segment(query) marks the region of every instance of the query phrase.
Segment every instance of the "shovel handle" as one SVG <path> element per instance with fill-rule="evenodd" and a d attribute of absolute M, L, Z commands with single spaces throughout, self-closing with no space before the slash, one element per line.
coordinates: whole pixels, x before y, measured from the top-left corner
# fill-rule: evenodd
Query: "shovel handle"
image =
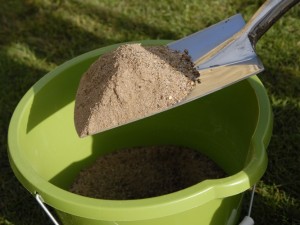
<path fill-rule="evenodd" d="M 250 41 L 253 46 L 254 48 L 257 42 L 270 27 L 280 18 L 290 9 L 295 5 L 300 2 L 300 0 L 267 0 L 252 17 L 247 24 L 245 28 L 248 35 Z"/>

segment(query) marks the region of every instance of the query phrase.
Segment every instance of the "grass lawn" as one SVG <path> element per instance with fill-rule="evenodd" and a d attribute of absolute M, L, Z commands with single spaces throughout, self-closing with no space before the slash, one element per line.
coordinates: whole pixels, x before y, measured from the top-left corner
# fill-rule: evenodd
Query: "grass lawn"
<path fill-rule="evenodd" d="M 30 225 L 51 224 L 33 198 L 18 182 L 10 168 L 7 156 L 7 131 L 11 115 L 18 102 L 28 89 L 46 73 L 65 61 L 90 50 L 116 43 L 135 40 L 158 39 L 170 39 L 174 40 L 204 28 L 239 12 L 247 21 L 263 1 L 255 0 L 161 0 L 137 1 L 123 0 L 87 0 L 83 1 L 75 0 L 12 0 L 6 1 L 2 0 L 0 10 L 0 191 L 0 224 L 15 225 Z M 258 43 L 257 50 L 265 66 L 266 70 L 259 75 L 268 91 L 274 114 L 274 130 L 271 142 L 268 149 L 269 163 L 267 171 L 257 186 L 252 214 L 257 224 L 288 225 L 300 224 L 300 66 L 300 4 L 288 12 L 281 20 L 276 23 Z M 246 199 L 251 193 L 246 192 Z"/>

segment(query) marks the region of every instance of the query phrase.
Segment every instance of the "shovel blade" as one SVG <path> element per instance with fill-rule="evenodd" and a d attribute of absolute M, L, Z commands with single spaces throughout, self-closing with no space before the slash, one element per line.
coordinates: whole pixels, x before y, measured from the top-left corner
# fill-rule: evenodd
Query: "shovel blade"
<path fill-rule="evenodd" d="M 248 77 L 259 73 L 264 70 L 263 64 L 256 54 L 247 36 L 237 42 L 214 55 L 215 50 L 229 40 L 245 26 L 245 22 L 241 15 L 238 14 L 205 29 L 190 35 L 184 38 L 169 44 L 168 47 L 174 50 L 183 51 L 188 50 L 190 56 L 196 67 L 200 73 L 200 81 L 192 91 L 185 99 L 174 106 L 175 107 L 186 103 L 214 92 L 247 78 Z M 208 60 L 200 60 L 210 54 L 214 56 Z"/>

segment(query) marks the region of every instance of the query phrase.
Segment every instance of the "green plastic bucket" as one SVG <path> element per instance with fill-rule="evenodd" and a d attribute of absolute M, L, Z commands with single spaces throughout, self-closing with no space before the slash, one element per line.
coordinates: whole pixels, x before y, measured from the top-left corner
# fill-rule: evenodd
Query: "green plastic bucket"
<path fill-rule="evenodd" d="M 235 224 L 239 218 L 239 214 L 243 193 L 258 181 L 265 172 L 267 165 L 266 147 L 271 136 L 272 126 L 272 112 L 266 92 L 258 78 L 254 76 L 222 90 L 182 106 L 122 127 L 82 139 L 78 138 L 74 127 L 73 116 L 75 95 L 81 75 L 98 56 L 117 47 L 114 45 L 98 49 L 79 56 L 63 64 L 46 75 L 33 86 L 25 95 L 17 106 L 10 123 L 8 138 L 10 162 L 16 176 L 25 188 L 34 195 L 38 193 L 46 204 L 54 208 L 57 212 L 63 224 L 98 225 L 180 225 L 184 224 L 193 225 L 216 225 L 223 224 L 230 225 Z M 229 174 L 227 178 L 207 180 L 177 192 L 157 197 L 135 200 L 104 200 L 85 197 L 74 194 L 68 191 L 70 184 L 81 169 L 90 164 L 100 155 L 122 148 L 137 146 L 158 145 L 161 144 L 182 145 L 196 149 L 208 156 Z M 152 45 L 166 44 L 168 41 L 144 41 L 143 44 Z"/>

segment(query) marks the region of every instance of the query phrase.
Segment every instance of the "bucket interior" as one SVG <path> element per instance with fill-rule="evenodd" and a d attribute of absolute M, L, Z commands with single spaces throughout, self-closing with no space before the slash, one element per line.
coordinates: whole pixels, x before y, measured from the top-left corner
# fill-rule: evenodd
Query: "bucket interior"
<path fill-rule="evenodd" d="M 99 156 L 115 150 L 130 147 L 168 144 L 186 146 L 198 150 L 209 157 L 219 165 L 227 174 L 231 175 L 242 170 L 251 149 L 249 145 L 257 123 L 259 109 L 255 91 L 247 80 L 243 81 L 217 92 L 187 104 L 121 127 L 114 129 L 86 138 L 79 138 L 75 130 L 73 117 L 74 111 L 74 100 L 79 81 L 83 73 L 98 56 L 90 56 L 64 68 L 58 68 L 54 75 L 49 74 L 45 77 L 26 94 L 18 121 L 18 127 L 17 142 L 22 150 L 21 154 L 26 160 L 26 166 L 30 167 L 43 179 L 60 188 L 67 190 L 75 177 L 81 169 L 92 163 Z"/>

